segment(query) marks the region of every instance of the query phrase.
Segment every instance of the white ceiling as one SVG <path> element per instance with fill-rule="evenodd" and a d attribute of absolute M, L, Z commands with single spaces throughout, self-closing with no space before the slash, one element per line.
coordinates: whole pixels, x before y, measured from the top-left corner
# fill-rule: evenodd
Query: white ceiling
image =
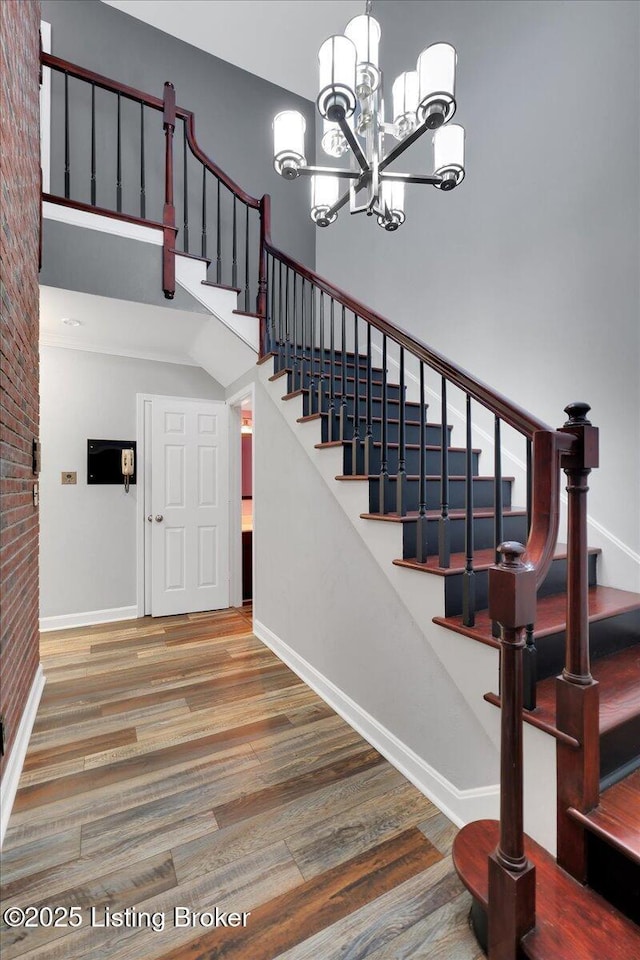
<path fill-rule="evenodd" d="M 315 100 L 317 93 L 317 52 L 322 42 L 332 33 L 342 33 L 346 23 L 354 16 L 365 12 L 365 0 L 161 0 L 102 0 L 120 10 L 222 59 L 311 100 Z"/>
<path fill-rule="evenodd" d="M 209 316 L 145 304 L 108 298 L 54 287 L 40 286 L 40 340 L 43 345 L 57 346 L 103 353 L 193 365 L 195 361 L 189 354 L 189 348 L 208 322 Z M 62 322 L 65 317 L 80 321 L 80 326 L 68 326 Z"/>

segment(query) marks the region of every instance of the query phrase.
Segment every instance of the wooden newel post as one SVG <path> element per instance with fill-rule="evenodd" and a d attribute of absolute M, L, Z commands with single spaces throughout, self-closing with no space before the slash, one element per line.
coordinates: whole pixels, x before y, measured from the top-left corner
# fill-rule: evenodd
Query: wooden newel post
<path fill-rule="evenodd" d="M 164 296 L 168 299 L 173 299 L 175 294 L 175 241 L 176 237 L 173 174 L 173 139 L 176 121 L 176 105 L 175 90 L 172 83 L 166 82 L 164 86 L 164 100 L 163 123 L 165 134 L 165 200 L 163 210 L 163 258 L 162 279 Z"/>
<path fill-rule="evenodd" d="M 264 356 L 268 349 L 267 324 L 267 259 L 266 242 L 270 242 L 271 200 L 270 195 L 266 194 L 260 199 L 260 244 L 257 307 L 257 312 L 260 317 L 260 355 Z"/>
<path fill-rule="evenodd" d="M 567 615 L 565 664 L 562 674 L 556 681 L 556 721 L 558 729 L 575 739 L 581 745 L 577 749 L 559 742 L 557 748 L 558 794 L 558 863 L 580 881 L 586 880 L 586 855 L 584 831 L 580 824 L 568 816 L 570 806 L 584 813 L 597 805 L 599 798 L 599 700 L 598 683 L 591 677 L 589 649 L 587 507 L 588 476 L 592 468 L 598 466 L 599 430 L 591 424 L 586 416 L 590 409 L 587 403 L 573 403 L 564 408 L 569 418 L 560 431 L 574 435 L 578 442 L 571 454 L 564 454 L 561 462 L 567 477 L 568 508 Z"/>
<path fill-rule="evenodd" d="M 535 925 L 535 867 L 526 859 L 524 847 L 523 808 L 523 655 L 526 625 L 535 621 L 536 575 L 533 568 L 524 564 L 521 558 L 525 549 L 520 543 L 506 542 L 498 548 L 503 558 L 499 566 L 492 567 L 489 572 L 489 617 L 501 626 L 501 760 L 500 791 L 500 834 L 498 846 L 489 859 L 488 914 L 488 955 L 491 960 L 517 960 L 521 938 Z"/>

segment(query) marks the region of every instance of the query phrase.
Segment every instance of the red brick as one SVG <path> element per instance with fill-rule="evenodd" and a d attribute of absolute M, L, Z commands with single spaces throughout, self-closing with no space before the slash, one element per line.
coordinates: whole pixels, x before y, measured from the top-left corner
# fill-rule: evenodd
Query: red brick
<path fill-rule="evenodd" d="M 0 763 L 0 776 L 11 750 L 39 661 L 38 604 L 38 513 L 33 504 L 32 441 L 39 433 L 38 327 L 39 323 L 38 268 L 39 222 L 39 42 L 40 0 L 4 0 L 0 4 L 0 57 L 2 64 L 0 91 L 3 164 L 0 168 L 0 203 L 3 209 L 0 230 L 0 258 L 2 266 L 2 333 L 0 340 L 0 453 L 3 462 L 0 472 L 0 569 L 2 576 L 0 650 L 2 657 L 2 684 L 0 688 L 0 709 L 5 725 L 8 752 Z"/>

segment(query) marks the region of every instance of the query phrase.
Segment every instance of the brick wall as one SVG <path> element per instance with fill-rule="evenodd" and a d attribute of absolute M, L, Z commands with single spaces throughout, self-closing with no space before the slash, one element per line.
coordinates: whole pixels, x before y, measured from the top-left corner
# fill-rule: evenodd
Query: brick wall
<path fill-rule="evenodd" d="M 1 617 L 0 654 L 2 661 L 2 681 L 0 685 L 0 711 L 4 718 L 6 739 L 3 767 L 12 746 L 39 660 L 38 609 L 38 512 L 33 502 L 32 441 L 39 429 L 38 362 L 39 293 L 38 270 L 40 167 L 39 154 L 39 0 L 1 0 L 0 5 L 0 60 L 2 64 L 0 98 L 1 161 L 0 166 L 0 305 L 2 317 L 0 351 L 0 551 Z"/>

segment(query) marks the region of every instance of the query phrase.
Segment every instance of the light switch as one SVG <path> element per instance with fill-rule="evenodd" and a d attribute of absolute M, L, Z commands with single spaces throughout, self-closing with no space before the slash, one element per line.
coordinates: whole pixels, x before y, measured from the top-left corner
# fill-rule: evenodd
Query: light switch
<path fill-rule="evenodd" d="M 77 484 L 77 471 L 66 471 L 61 473 L 61 483 L 64 485 Z"/>

